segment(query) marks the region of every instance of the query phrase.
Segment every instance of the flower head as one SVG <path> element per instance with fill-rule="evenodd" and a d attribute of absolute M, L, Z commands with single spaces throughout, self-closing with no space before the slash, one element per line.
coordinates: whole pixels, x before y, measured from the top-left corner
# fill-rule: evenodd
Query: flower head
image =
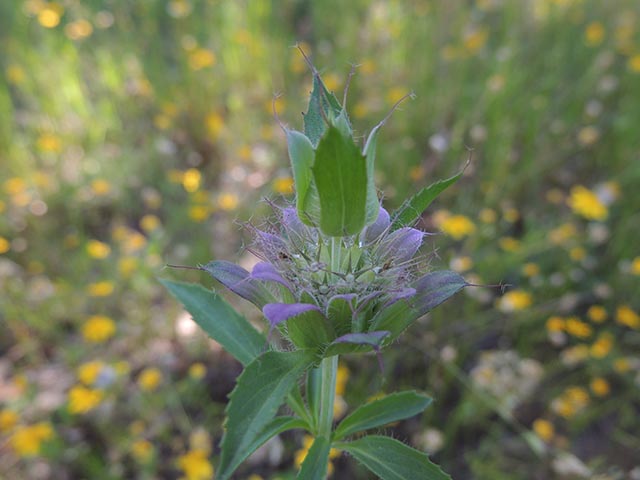
<path fill-rule="evenodd" d="M 374 349 L 396 337 L 415 320 L 468 284 L 457 273 L 444 271 L 421 274 L 423 263 L 418 255 L 425 233 L 412 227 L 393 228 L 389 213 L 382 206 L 375 221 L 356 235 L 329 238 L 318 228 L 305 225 L 298 216 L 294 208 L 276 209 L 277 221 L 266 231 L 252 227 L 254 238 L 253 250 L 262 260 L 249 271 L 226 261 L 213 261 L 202 268 L 238 295 L 252 302 L 262 310 L 272 330 L 277 327 L 298 348 L 315 348 L 327 355 L 352 350 L 341 344 L 365 345 Z"/>

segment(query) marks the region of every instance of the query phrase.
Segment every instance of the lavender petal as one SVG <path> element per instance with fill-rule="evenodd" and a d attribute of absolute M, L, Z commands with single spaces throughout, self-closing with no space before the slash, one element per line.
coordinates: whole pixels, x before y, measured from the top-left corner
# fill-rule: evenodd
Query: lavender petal
<path fill-rule="evenodd" d="M 390 227 L 390 216 L 388 212 L 382 207 L 380 207 L 377 219 L 374 223 L 365 228 L 364 237 L 366 243 L 371 243 L 374 241 Z"/>
<path fill-rule="evenodd" d="M 429 273 L 417 280 L 414 285 L 417 292 L 412 301 L 413 307 L 420 317 L 442 303 L 459 291 L 469 285 L 463 277 L 455 272 L 443 270 Z"/>
<path fill-rule="evenodd" d="M 266 304 L 273 302 L 275 298 L 265 286 L 251 277 L 248 271 L 241 267 L 230 262 L 224 261 L 213 261 L 201 267 L 217 280 L 239 296 L 255 304 L 258 308 L 262 308 Z"/>
<path fill-rule="evenodd" d="M 316 305 L 300 303 L 289 304 L 279 303 L 268 303 L 262 309 L 263 313 L 269 322 L 271 327 L 272 328 L 285 321 L 291 318 L 311 310 L 321 311 Z"/>
<path fill-rule="evenodd" d="M 282 285 L 291 290 L 290 286 L 286 280 L 282 277 L 271 263 L 267 262 L 258 262 L 253 268 L 250 276 L 254 279 L 264 281 L 268 281 L 280 283 Z"/>
<path fill-rule="evenodd" d="M 409 227 L 403 227 L 390 234 L 386 239 L 385 243 L 381 245 L 381 257 L 385 260 L 392 260 L 397 264 L 403 263 L 413 258 L 422 244 L 425 232 Z"/>

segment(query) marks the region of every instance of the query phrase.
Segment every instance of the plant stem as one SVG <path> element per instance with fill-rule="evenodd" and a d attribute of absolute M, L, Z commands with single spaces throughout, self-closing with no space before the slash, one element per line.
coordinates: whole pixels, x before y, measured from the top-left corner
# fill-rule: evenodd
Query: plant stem
<path fill-rule="evenodd" d="M 338 362 L 338 355 L 323 359 L 320 366 L 321 372 L 321 386 L 319 410 L 318 421 L 318 437 L 324 437 L 330 440 L 331 436 L 333 423 L 333 414 L 335 393 Z"/>
<path fill-rule="evenodd" d="M 336 273 L 340 273 L 341 269 L 341 241 L 340 237 L 331 237 L 331 270 L 334 274 Z M 338 280 L 338 275 L 333 275 L 334 279 Z"/>

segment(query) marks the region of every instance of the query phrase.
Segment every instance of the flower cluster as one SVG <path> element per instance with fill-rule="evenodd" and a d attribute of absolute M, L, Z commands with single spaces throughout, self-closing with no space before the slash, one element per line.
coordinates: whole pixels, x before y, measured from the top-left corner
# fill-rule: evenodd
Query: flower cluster
<path fill-rule="evenodd" d="M 467 283 L 455 272 L 438 271 L 419 276 L 420 259 L 416 258 L 425 233 L 409 226 L 393 229 L 389 214 L 381 207 L 376 221 L 357 235 L 337 239 L 327 237 L 317 228 L 303 225 L 293 208 L 284 208 L 278 211 L 278 226 L 270 232 L 255 229 L 255 251 L 262 259 L 250 272 L 230 262 L 214 261 L 202 267 L 224 285 L 262 310 L 272 329 L 282 325 L 281 330 L 297 348 L 317 348 L 327 355 L 354 350 L 340 344 L 368 345 L 376 349 L 385 339 L 392 340 L 415 320 L 448 298 L 452 292 L 463 288 Z M 442 288 L 449 285 L 443 294 Z"/>

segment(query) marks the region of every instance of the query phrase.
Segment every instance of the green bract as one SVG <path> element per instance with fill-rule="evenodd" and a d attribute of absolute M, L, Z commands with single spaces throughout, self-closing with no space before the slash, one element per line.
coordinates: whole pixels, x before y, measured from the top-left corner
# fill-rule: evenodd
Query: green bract
<path fill-rule="evenodd" d="M 297 477 L 305 480 L 326 478 L 329 453 L 332 447 L 349 453 L 382 479 L 449 479 L 426 455 L 390 438 L 362 433 L 423 412 L 432 399 L 414 391 L 391 394 L 355 409 L 334 428 L 333 413 L 338 355 L 375 351 L 381 363 L 380 352 L 420 317 L 469 285 L 459 274 L 449 271 L 428 271 L 419 254 L 425 233 L 411 226 L 432 200 L 459 178 L 460 174 L 425 188 L 390 215 L 380 204 L 373 177 L 378 134 L 386 118 L 374 128 L 362 149 L 356 141 L 344 106 L 328 91 L 314 69 L 313 89 L 304 121 L 304 133 L 285 129 L 297 195 L 295 207 L 274 207 L 276 220 L 267 231 L 251 227 L 254 238 L 253 251 L 262 258 L 250 271 L 226 261 L 213 261 L 199 267 L 238 295 L 260 308 L 267 322 L 263 333 L 232 309 L 220 296 L 196 285 L 164 281 L 165 286 L 182 302 L 197 323 L 245 366 L 230 397 L 217 477 L 226 480 L 253 451 L 274 435 L 295 428 L 305 429 L 315 437 Z M 278 409 L 286 401 L 294 416 L 277 416 Z M 284 343 L 272 342 L 279 333 Z M 306 378 L 305 388 L 300 388 L 299 379 Z M 275 345 L 285 345 L 282 352 Z"/>

